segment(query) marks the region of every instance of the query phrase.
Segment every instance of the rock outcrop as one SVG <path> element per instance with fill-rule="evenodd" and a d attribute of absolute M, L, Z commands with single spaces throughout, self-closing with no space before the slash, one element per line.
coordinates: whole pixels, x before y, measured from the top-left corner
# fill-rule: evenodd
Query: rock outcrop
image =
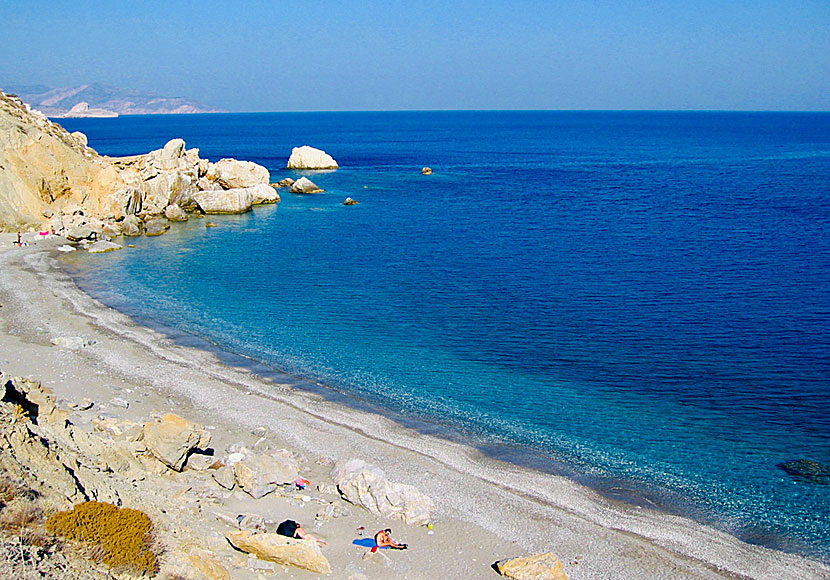
<path fill-rule="evenodd" d="M 226 534 L 228 541 L 238 549 L 256 556 L 262 560 L 293 566 L 321 574 L 328 574 L 332 572 L 330 564 L 314 540 L 289 538 L 275 533 L 255 533 L 242 530 Z"/>
<path fill-rule="evenodd" d="M 339 167 L 338 163 L 328 154 L 321 150 L 308 146 L 294 147 L 287 164 L 287 169 L 335 169 Z"/>
<path fill-rule="evenodd" d="M 358 459 L 351 459 L 336 466 L 331 475 L 342 497 L 351 503 L 362 506 L 372 512 L 388 518 L 399 519 L 410 525 L 429 525 L 434 505 L 432 499 L 422 493 L 414 486 L 388 481 L 381 469 Z"/>
<path fill-rule="evenodd" d="M 568 580 L 560 560 L 551 552 L 541 554 L 501 561 L 495 564 L 497 570 L 502 576 L 516 580 Z"/>
<path fill-rule="evenodd" d="M 172 413 L 168 413 L 156 421 L 145 424 L 142 433 L 141 438 L 149 451 L 164 464 L 177 471 L 181 471 L 190 452 L 195 449 L 206 450 L 210 440 L 210 434 L 201 426 L 186 420 Z"/>
<path fill-rule="evenodd" d="M 254 204 L 279 202 L 279 195 L 269 186 L 270 174 L 266 168 L 251 162 L 223 159 L 215 163 L 199 158 L 199 149 L 187 149 L 183 139 L 172 139 L 162 148 L 145 154 L 118 158 L 101 156 L 87 145 L 86 136 L 80 133 L 71 134 L 15 97 L 0 92 L 0 231 L 20 231 L 35 228 L 46 230 L 51 228 L 74 241 L 112 237 L 118 235 L 157 235 L 167 228 L 147 227 L 143 224 L 153 220 L 185 221 L 188 212 L 237 213 L 248 210 Z M 197 202 L 197 195 L 208 192 L 219 192 L 215 197 L 201 196 L 203 204 Z M 249 190 L 244 194 L 236 193 L 240 189 Z"/>

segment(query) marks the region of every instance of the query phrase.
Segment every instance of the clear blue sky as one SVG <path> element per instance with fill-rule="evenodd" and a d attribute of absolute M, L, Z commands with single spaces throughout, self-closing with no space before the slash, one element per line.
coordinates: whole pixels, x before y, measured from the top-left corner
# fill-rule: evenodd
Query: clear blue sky
<path fill-rule="evenodd" d="M 71 86 L 92 82 L 196 99 L 231 111 L 455 109 L 675 109 L 830 110 L 830 0 L 530 1 L 342 0 L 338 2 L 278 0 L 239 2 L 204 0 L 128 1 L 3 0 L 0 4 L 0 87 L 28 84 Z"/>

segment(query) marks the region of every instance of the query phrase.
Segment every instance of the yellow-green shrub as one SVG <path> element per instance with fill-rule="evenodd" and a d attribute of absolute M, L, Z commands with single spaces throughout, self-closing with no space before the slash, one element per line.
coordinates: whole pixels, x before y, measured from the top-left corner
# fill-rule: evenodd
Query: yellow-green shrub
<path fill-rule="evenodd" d="M 97 502 L 85 502 L 75 506 L 71 511 L 59 512 L 47 520 L 47 529 L 54 534 L 85 543 L 102 555 L 101 559 L 112 568 L 155 576 L 158 571 L 157 557 L 152 548 L 153 540 L 153 524 L 146 514 L 138 510 L 117 507 L 109 503 Z"/>

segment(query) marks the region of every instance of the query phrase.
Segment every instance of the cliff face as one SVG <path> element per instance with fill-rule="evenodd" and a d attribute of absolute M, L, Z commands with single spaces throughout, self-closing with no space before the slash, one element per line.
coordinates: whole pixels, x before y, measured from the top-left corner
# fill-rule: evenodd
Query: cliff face
<path fill-rule="evenodd" d="M 80 135 L 74 136 L 36 111 L 30 110 L 21 100 L 0 91 L 0 229 L 12 230 L 46 226 L 50 215 L 72 204 L 85 206 L 93 213 L 101 213 L 109 202 L 108 197 L 113 190 L 126 185 L 118 170 L 85 144 L 85 139 Z"/>
<path fill-rule="evenodd" d="M 249 162 L 224 159 L 214 164 L 200 158 L 198 149 L 186 149 L 183 139 L 172 139 L 164 148 L 141 155 L 118 158 L 102 156 L 86 145 L 86 136 L 78 132 L 71 134 L 39 112 L 32 110 L 18 98 L 0 91 L 0 231 L 22 231 L 34 228 L 64 234 L 71 240 L 108 238 L 123 235 L 140 235 L 148 222 L 162 222 L 187 220 L 187 213 L 237 213 L 250 210 L 253 204 L 279 202 L 278 193 L 269 186 L 270 174 L 266 168 Z M 206 192 L 213 197 L 242 192 L 248 202 L 242 206 L 225 203 L 211 205 L 209 210 L 199 204 L 200 194 Z"/>

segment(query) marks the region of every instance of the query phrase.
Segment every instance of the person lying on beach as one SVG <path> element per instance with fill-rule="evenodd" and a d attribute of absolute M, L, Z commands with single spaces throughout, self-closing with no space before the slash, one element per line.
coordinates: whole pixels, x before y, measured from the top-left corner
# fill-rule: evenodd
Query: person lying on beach
<path fill-rule="evenodd" d="M 402 544 L 395 541 L 391 536 L 391 529 L 385 529 L 376 533 L 374 537 L 376 543 L 378 547 L 388 547 L 394 549 L 407 549 L 407 544 Z"/>
<path fill-rule="evenodd" d="M 320 546 L 328 545 L 327 541 L 307 533 L 296 521 L 290 520 L 286 520 L 279 524 L 276 531 L 277 534 L 293 538 L 304 539 L 310 539 L 316 541 Z"/>

